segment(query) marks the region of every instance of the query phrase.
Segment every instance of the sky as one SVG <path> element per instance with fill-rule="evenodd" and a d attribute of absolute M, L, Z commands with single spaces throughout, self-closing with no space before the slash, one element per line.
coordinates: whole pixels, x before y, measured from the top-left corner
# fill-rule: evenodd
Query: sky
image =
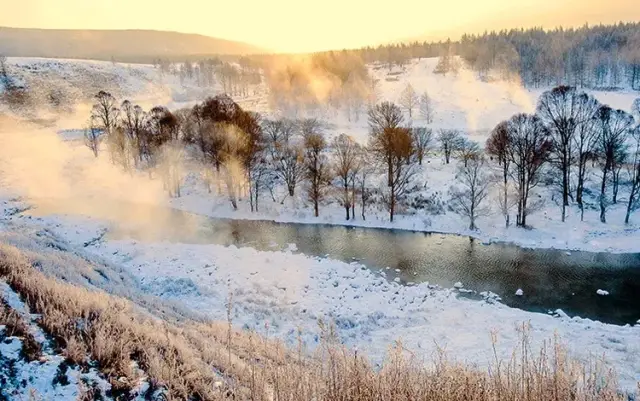
<path fill-rule="evenodd" d="M 165 30 L 199 34 L 249 43 L 275 52 L 302 52 L 359 47 L 410 39 L 455 39 L 462 33 L 471 33 L 503 28 L 541 26 L 548 28 L 559 26 L 572 26 L 623 21 L 640 21 L 640 8 L 637 0 L 398 0 L 391 1 L 357 0 L 182 0 L 172 2 L 153 0 L 0 0 L 0 26 L 33 28 L 84 29 L 146 29 Z"/>

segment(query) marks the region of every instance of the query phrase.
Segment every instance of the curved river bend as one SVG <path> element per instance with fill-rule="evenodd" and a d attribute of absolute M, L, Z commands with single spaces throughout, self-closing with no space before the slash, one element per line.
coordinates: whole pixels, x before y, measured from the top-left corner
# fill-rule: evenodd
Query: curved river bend
<path fill-rule="evenodd" d="M 405 284 L 425 282 L 451 288 L 456 282 L 462 282 L 465 287 L 479 292 L 490 291 L 499 295 L 508 306 L 544 313 L 561 309 L 570 316 L 578 316 L 615 324 L 635 324 L 640 318 L 640 254 L 616 254 L 522 248 L 511 244 L 484 244 L 464 236 L 433 234 L 412 231 L 309 224 L 279 223 L 268 221 L 213 219 L 167 208 L 151 208 L 127 204 L 120 206 L 139 216 L 162 216 L 162 230 L 155 230 L 146 224 L 134 229 L 113 228 L 108 235 L 109 239 L 132 238 L 142 240 L 149 239 L 188 243 L 211 243 L 223 245 L 249 246 L 261 250 L 279 250 L 295 244 L 298 252 L 313 256 L 328 257 L 348 262 L 357 261 L 374 270 L 384 270 L 390 280 L 396 279 Z M 61 203 L 38 202 L 38 207 L 25 214 L 41 216 L 58 213 L 83 214 L 75 210 L 69 210 Z M 596 294 L 599 289 L 609 291 L 608 297 Z M 99 216 L 123 221 L 119 216 Z M 516 296 L 517 289 L 523 289 L 523 296 Z M 141 207 L 140 213 L 135 213 L 136 207 Z"/>

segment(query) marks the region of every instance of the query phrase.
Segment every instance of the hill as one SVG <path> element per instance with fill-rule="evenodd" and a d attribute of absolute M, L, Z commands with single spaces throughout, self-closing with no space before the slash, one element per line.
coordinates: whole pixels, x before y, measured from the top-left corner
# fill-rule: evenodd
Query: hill
<path fill-rule="evenodd" d="M 265 50 L 249 44 L 194 34 L 146 30 L 55 30 L 12 28 L 0 27 L 0 54 L 16 57 L 40 57 L 109 60 L 115 59 L 119 61 L 138 62 L 148 62 L 157 57 L 170 58 L 210 55 L 234 55 L 259 53 Z"/>

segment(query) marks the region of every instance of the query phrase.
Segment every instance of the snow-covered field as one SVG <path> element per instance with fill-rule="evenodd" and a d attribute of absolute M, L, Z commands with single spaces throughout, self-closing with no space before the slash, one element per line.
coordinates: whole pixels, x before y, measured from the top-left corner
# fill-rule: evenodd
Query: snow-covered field
<path fill-rule="evenodd" d="M 566 224 L 560 221 L 559 191 L 540 185 L 533 194 L 546 202 L 542 208 L 529 216 L 528 221 L 532 229 L 505 228 L 496 206 L 491 215 L 479 219 L 477 232 L 467 230 L 468 223 L 450 211 L 436 216 L 419 210 L 408 216 L 400 215 L 392 225 L 387 220 L 386 211 L 374 206 L 367 214 L 367 220 L 358 219 L 347 223 L 355 225 L 398 228 L 470 235 L 486 241 L 508 241 L 524 246 L 614 252 L 640 252 L 640 219 L 632 215 L 632 224 L 624 226 L 625 187 L 620 190 L 620 202 L 610 208 L 607 224 L 600 223 L 595 208 L 597 201 L 596 196 L 587 194 L 587 206 L 584 222 L 580 221 L 577 205 L 570 206 Z M 532 112 L 541 90 L 527 90 L 514 83 L 502 81 L 483 82 L 474 73 L 463 68 L 458 74 L 438 75 L 433 72 L 437 59 L 413 60 L 404 71 L 392 70 L 393 80 L 387 80 L 389 72 L 386 68 L 371 68 L 371 72 L 379 81 L 379 100 L 397 101 L 402 91 L 409 82 L 419 94 L 428 91 L 436 113 L 431 128 L 459 128 L 482 146 L 488 133 L 497 123 L 518 112 Z M 28 81 L 54 75 L 58 81 L 89 81 L 98 76 L 105 76 L 104 83 L 117 82 L 118 93 L 139 101 L 145 107 L 160 102 L 170 107 L 184 106 L 204 97 L 193 82 L 180 83 L 177 77 L 170 75 L 161 76 L 153 66 L 88 61 L 9 58 L 9 62 L 21 72 L 21 80 Z M 267 193 L 263 193 L 260 213 L 250 213 L 248 199 L 242 200 L 238 211 L 233 211 L 226 197 L 208 193 L 200 177 L 199 167 L 187 165 L 185 171 L 193 171 L 186 175 L 181 198 L 168 201 L 173 207 L 211 216 L 250 219 L 265 219 L 288 222 L 347 224 L 343 217 L 343 211 L 330 196 L 320 210 L 321 218 L 314 218 L 304 197 L 299 195 L 280 204 L 283 196 L 277 195 L 274 203 Z M 436 196 L 446 203 L 448 188 L 455 182 L 456 162 L 446 166 L 439 154 L 433 153 L 414 182 L 423 196 Z M 320 115 L 329 125 L 326 134 L 328 138 L 346 132 L 364 144 L 367 140 L 368 130 L 365 112 L 357 121 L 349 121 L 343 113 L 331 109 L 319 110 Z M 590 91 L 599 101 L 627 111 L 638 94 L 631 91 Z M 82 138 L 78 131 L 69 131 L 85 120 L 89 110 L 80 109 L 73 116 L 59 121 L 60 135 L 67 139 Z M 266 95 L 259 95 L 238 100 L 243 107 L 271 116 Z M 74 145 L 73 150 L 66 158 L 78 166 L 91 161 L 89 151 Z M 593 171 L 588 187 L 597 194 L 597 172 Z M 426 125 L 416 111 L 412 122 L 413 126 Z"/>
<path fill-rule="evenodd" d="M 110 222 L 93 218 L 73 216 L 26 217 L 16 215 L 2 219 L 3 231 L 9 223 L 14 231 L 35 232 L 45 229 L 68 244 L 69 249 L 83 249 L 84 254 L 120 267 L 128 275 L 135 277 L 145 291 L 218 320 L 226 320 L 226 305 L 230 296 L 233 306 L 233 324 L 296 343 L 299 331 L 309 348 L 318 342 L 319 321 L 334 321 L 344 343 L 364 351 L 377 361 L 382 359 L 390 343 L 399 339 L 407 349 L 428 361 L 443 349 L 451 359 L 483 367 L 492 361 L 492 333 L 496 335 L 499 357 L 507 359 L 520 340 L 519 333 L 523 324 L 528 326 L 534 349 L 555 336 L 579 359 L 602 356 L 618 371 L 621 387 L 631 390 L 640 378 L 640 325 L 622 327 L 579 318 L 569 318 L 560 311 L 553 316 L 514 309 L 497 302 L 487 293 L 483 302 L 457 296 L 463 289 L 443 289 L 424 283 L 412 286 L 402 286 L 356 262 L 349 263 L 297 254 L 293 245 L 285 249 L 268 252 L 245 248 L 127 240 L 101 241 L 85 247 L 86 243 L 99 236 Z M 18 204 L 5 202 L 5 211 Z"/>
<path fill-rule="evenodd" d="M 506 307 L 490 298 L 474 301 L 458 297 L 459 289 L 436 289 L 425 283 L 414 286 L 402 286 L 376 274 L 361 265 L 311 257 L 285 249 L 266 252 L 246 248 L 123 240 L 99 241 L 83 249 L 92 256 L 113 262 L 141 281 L 148 292 L 176 302 L 216 319 L 226 319 L 225 305 L 231 292 L 234 309 L 233 324 L 295 341 L 299 329 L 308 345 L 316 343 L 319 319 L 335 321 L 344 343 L 364 350 L 379 361 L 390 343 L 399 339 L 409 349 L 427 359 L 441 349 L 457 360 L 484 366 L 492 359 L 491 333 L 496 332 L 498 354 L 506 359 L 518 344 L 518 328 L 527 322 L 536 345 L 557 335 L 576 357 L 602 356 L 617 369 L 622 387 L 633 390 L 640 378 L 640 326 L 614 326 L 583 319 L 532 313 Z M 29 130 L 45 142 L 5 141 L 0 154 L 1 185 L 5 211 L 17 204 L 7 200 L 14 196 L 74 198 L 91 195 L 96 203 L 77 205 L 87 216 L 6 217 L 0 221 L 1 229 L 49 230 L 75 247 L 83 247 L 111 224 L 100 218 L 101 199 L 106 197 L 168 206 L 210 216 L 315 223 L 345 224 L 342 208 L 330 199 L 320 209 L 320 218 L 315 218 L 309 205 L 299 196 L 274 203 L 266 193 L 262 195 L 260 213 L 250 213 L 247 199 L 241 199 L 238 211 L 233 211 L 226 197 L 208 193 L 194 164 L 187 161 L 181 198 L 166 199 L 158 179 L 150 180 L 145 173 L 124 174 L 111 164 L 106 154 L 96 161 L 91 153 L 71 136 L 62 141 L 54 131 Z M 499 212 L 478 220 L 479 231 L 469 232 L 467 222 L 450 211 L 435 216 L 420 210 L 389 223 L 385 209 L 369 208 L 365 222 L 359 216 L 348 224 L 466 234 L 488 241 L 509 241 L 525 246 L 616 252 L 640 252 L 640 224 L 623 225 L 623 204 L 611 207 L 608 224 L 599 223 L 596 211 L 588 208 L 582 223 L 576 206 L 570 209 L 567 223 L 560 222 L 560 211 L 551 189 L 542 188 L 535 194 L 546 200 L 545 207 L 530 216 L 531 229 L 505 228 Z M 395 101 L 409 81 L 419 93 L 427 89 L 434 102 L 436 116 L 432 127 L 462 128 L 481 144 L 492 127 L 518 111 L 532 111 L 540 91 L 529 91 L 505 82 L 481 82 L 464 69 L 459 75 L 442 77 L 432 73 L 436 60 L 430 59 L 413 62 L 397 81 L 385 81 L 386 70 L 373 70 L 381 79 L 381 99 Z M 447 166 L 436 153 L 424 164 L 416 181 L 426 196 L 437 193 L 446 204 L 448 188 L 455 178 L 455 162 Z M 155 86 L 152 67 L 94 63 L 113 74 L 138 81 L 126 85 L 136 92 L 148 77 Z M 366 142 L 366 118 L 350 122 L 340 114 L 324 113 L 329 124 L 328 137 L 344 132 Z M 629 92 L 593 92 L 600 101 L 628 110 L 636 94 Z M 123 212 L 120 220 L 131 224 L 159 218 L 155 216 L 130 216 Z M 243 106 L 265 112 L 266 100 L 261 98 L 244 101 Z M 74 70 L 68 65 L 92 65 L 85 61 L 54 62 L 55 68 Z M 26 134 L 15 127 L 4 127 L 4 139 Z M 50 62 L 35 60 L 10 60 L 46 66 Z M 136 78 L 133 71 L 149 69 L 147 78 Z M 151 100 L 162 98 L 152 90 Z M 77 128 L 65 123 L 58 128 Z M 622 204 L 626 193 L 621 189 Z M 640 222 L 637 214 L 631 221 Z M 424 123 L 416 119 L 413 126 Z"/>

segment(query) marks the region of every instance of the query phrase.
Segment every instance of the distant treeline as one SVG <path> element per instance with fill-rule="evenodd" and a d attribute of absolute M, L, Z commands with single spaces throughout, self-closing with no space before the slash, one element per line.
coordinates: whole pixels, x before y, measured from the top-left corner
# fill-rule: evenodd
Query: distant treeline
<path fill-rule="evenodd" d="M 614 88 L 627 87 L 640 91 L 640 23 L 621 23 L 616 25 L 584 26 L 580 28 L 557 28 L 553 30 L 545 30 L 541 28 L 517 29 L 487 32 L 479 35 L 463 35 L 459 41 L 419 42 L 385 45 L 358 49 L 324 52 L 302 55 L 306 58 L 321 59 L 325 68 L 326 61 L 334 60 L 340 63 L 345 60 L 360 59 L 359 63 L 350 62 L 346 65 L 360 70 L 362 63 L 378 63 L 390 68 L 395 66 L 402 67 L 412 58 L 441 57 L 455 53 L 483 79 L 501 78 L 519 78 L 525 86 L 540 87 L 564 84 L 588 88 Z M 301 57 L 301 55 L 263 54 L 242 57 L 246 62 L 247 58 L 255 66 L 281 65 Z M 340 75 L 348 76 L 351 71 L 344 71 L 344 65 L 329 69 L 342 69 Z M 226 61 L 238 61 L 238 57 L 225 57 Z M 195 62 L 199 57 L 190 57 Z M 355 75 L 362 75 L 357 70 Z"/>
<path fill-rule="evenodd" d="M 459 42 L 428 42 L 363 48 L 355 51 L 366 63 L 379 62 L 389 65 L 403 65 L 409 58 L 441 57 L 451 51 L 461 57 L 469 67 L 476 71 L 485 79 L 497 72 L 500 78 L 518 76 L 526 86 L 536 87 L 566 84 L 581 87 L 608 88 L 629 87 L 640 91 L 640 23 L 621 23 L 616 25 L 584 26 L 580 28 L 545 30 L 541 28 L 504 30 L 497 32 L 486 32 L 480 35 L 463 35 Z"/>

